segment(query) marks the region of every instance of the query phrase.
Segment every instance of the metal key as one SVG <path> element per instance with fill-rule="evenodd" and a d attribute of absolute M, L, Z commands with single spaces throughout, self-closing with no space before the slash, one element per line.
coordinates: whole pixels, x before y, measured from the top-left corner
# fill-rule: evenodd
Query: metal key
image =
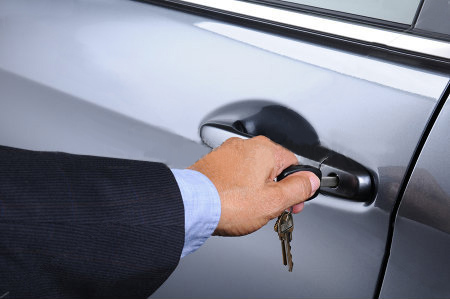
<path fill-rule="evenodd" d="M 276 233 L 277 231 L 279 238 L 280 242 L 281 240 L 282 256 L 282 260 L 284 265 L 288 265 L 287 264 L 286 252 L 285 241 L 282 234 L 279 231 L 279 221 L 281 218 L 281 216 L 279 216 L 275 224 L 274 229 Z"/>
<path fill-rule="evenodd" d="M 278 218 L 275 224 L 274 229 L 278 233 L 282 246 L 283 265 L 288 265 L 289 272 L 292 272 L 293 266 L 290 243 L 292 239 L 292 233 L 294 225 L 292 214 L 290 211 L 284 211 Z"/>
<path fill-rule="evenodd" d="M 285 237 L 285 241 L 286 245 L 285 244 L 286 250 L 287 261 L 288 267 L 288 271 L 291 272 L 292 272 L 293 268 L 293 263 L 291 251 L 291 247 L 290 242 L 292 241 L 292 237 L 293 225 L 288 231 L 284 233 Z"/>
<path fill-rule="evenodd" d="M 284 243 L 285 243 L 286 253 L 287 263 L 289 272 L 292 272 L 293 267 L 293 263 L 291 251 L 291 247 L 290 243 L 292 240 L 292 234 L 294 227 L 294 223 L 291 211 L 282 214 L 283 217 L 281 218 L 280 225 L 280 231 L 283 235 Z"/>
<path fill-rule="evenodd" d="M 294 227 L 294 223 L 292 213 L 292 208 L 288 211 L 284 211 L 278 218 L 274 226 L 274 230 L 278 233 L 279 239 L 281 241 L 283 264 L 288 266 L 289 272 L 292 272 L 293 265 L 290 242 L 292 241 L 292 234 Z M 326 187 L 335 187 L 338 185 L 339 181 L 337 177 L 323 177 L 320 169 L 311 166 L 305 165 L 291 165 L 285 169 L 277 176 L 276 181 L 280 181 L 292 174 L 299 171 L 311 171 L 322 181 L 321 186 Z M 320 190 L 316 190 L 318 191 L 309 199 L 311 199 L 317 196 Z"/>

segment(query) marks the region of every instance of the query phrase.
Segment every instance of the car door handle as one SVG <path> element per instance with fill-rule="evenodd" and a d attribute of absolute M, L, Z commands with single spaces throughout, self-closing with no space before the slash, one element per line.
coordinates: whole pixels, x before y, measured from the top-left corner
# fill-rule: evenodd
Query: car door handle
<path fill-rule="evenodd" d="M 335 152 L 322 146 L 315 130 L 307 120 L 294 111 L 272 102 L 264 101 L 244 101 L 225 106 L 208 115 L 202 122 L 200 126 L 200 137 L 205 144 L 212 148 L 218 147 L 230 137 L 251 138 L 258 135 L 263 135 L 280 144 L 294 153 L 301 165 L 309 165 L 320 169 L 324 176 L 337 176 L 339 182 L 337 187 L 320 187 L 320 193 L 360 202 L 367 202 L 372 201 L 375 193 L 372 175 L 366 168 L 357 162 L 341 154 Z"/>

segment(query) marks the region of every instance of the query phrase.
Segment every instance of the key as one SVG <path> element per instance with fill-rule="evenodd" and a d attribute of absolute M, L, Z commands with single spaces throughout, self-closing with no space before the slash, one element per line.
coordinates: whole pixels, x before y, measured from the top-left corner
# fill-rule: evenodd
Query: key
<path fill-rule="evenodd" d="M 338 186 L 339 182 L 339 178 L 336 176 L 328 176 L 322 177 L 322 173 L 321 172 L 318 168 L 306 165 L 292 165 L 283 170 L 279 176 L 277 176 L 277 181 L 280 181 L 289 175 L 300 171 L 308 171 L 312 172 L 319 178 L 321 182 L 320 187 L 329 187 L 333 188 Z M 320 188 L 319 188 L 314 195 L 307 200 L 308 201 L 314 198 L 319 194 Z"/>
<path fill-rule="evenodd" d="M 292 239 L 292 233 L 294 225 L 292 214 L 290 211 L 284 211 L 278 218 L 274 226 L 274 230 L 278 233 L 279 238 L 281 242 L 283 262 L 283 264 L 288 266 L 289 271 L 292 272 L 293 265 L 291 252 L 291 248 L 290 243 Z"/>
<path fill-rule="evenodd" d="M 293 267 L 293 261 L 291 251 L 291 243 L 293 234 L 294 224 L 292 213 L 292 207 L 290 211 L 285 211 L 280 215 L 276 221 L 274 226 L 274 230 L 278 235 L 281 242 L 283 264 L 288 266 L 288 271 L 292 273 Z M 310 171 L 317 175 L 320 180 L 321 178 L 321 184 L 325 183 L 326 187 L 337 186 L 338 182 L 338 177 L 324 177 L 325 180 L 322 180 L 322 175 L 320 170 L 316 168 L 309 166 L 292 165 L 284 170 L 282 172 L 277 178 L 277 181 L 280 181 L 289 175 L 296 172 L 301 171 Z M 316 190 L 318 191 L 309 199 L 311 199 L 317 196 L 320 190 Z"/>
<path fill-rule="evenodd" d="M 279 223 L 281 216 L 279 216 L 275 224 L 274 229 L 276 233 L 277 231 L 279 238 L 280 242 L 281 240 L 282 256 L 282 260 L 284 265 L 287 265 L 286 250 L 284 236 L 280 233 L 279 228 Z"/>
<path fill-rule="evenodd" d="M 293 231 L 294 224 L 292 214 L 290 211 L 284 211 L 280 217 L 279 229 L 281 233 L 285 233 L 291 230 L 292 229 Z"/>
<path fill-rule="evenodd" d="M 294 227 L 294 223 L 291 211 L 286 211 L 282 213 L 279 225 L 279 228 L 282 238 L 284 242 L 286 261 L 286 262 L 288 262 L 283 264 L 288 266 L 289 273 L 290 272 L 292 272 L 293 267 L 293 263 L 291 251 L 291 247 L 290 243 L 292 240 L 292 234 Z"/>
<path fill-rule="evenodd" d="M 293 261 L 291 251 L 291 247 L 290 243 L 292 240 L 292 236 L 293 226 L 289 231 L 285 233 L 286 237 L 285 236 L 286 248 L 286 254 L 287 258 L 288 270 L 290 272 L 292 272 L 293 268 Z"/>

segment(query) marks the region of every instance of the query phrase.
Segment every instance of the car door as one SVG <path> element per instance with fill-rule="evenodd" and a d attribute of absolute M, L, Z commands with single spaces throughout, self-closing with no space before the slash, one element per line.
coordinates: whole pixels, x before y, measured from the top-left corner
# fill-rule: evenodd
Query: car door
<path fill-rule="evenodd" d="M 447 99 L 442 109 L 427 133 L 428 137 L 423 145 L 423 149 L 417 158 L 417 162 L 409 175 L 410 179 L 402 192 L 403 196 L 399 206 L 394 228 L 392 243 L 390 247 L 390 254 L 380 296 L 384 298 L 397 298 L 401 297 L 414 298 L 448 298 L 450 294 L 450 287 L 448 283 L 450 279 L 450 193 L 448 183 L 450 164 L 448 157 L 448 147 L 450 140 L 450 104 L 447 95 Z"/>
<path fill-rule="evenodd" d="M 362 201 L 322 194 L 308 204 L 301 214 L 294 216 L 295 226 L 292 244 L 294 270 L 290 274 L 282 264 L 279 241 L 271 222 L 254 234 L 239 238 L 212 237 L 197 251 L 180 260 L 180 265 L 170 278 L 152 297 L 158 298 L 175 297 L 338 297 L 357 298 L 377 296 L 380 289 L 379 276 L 384 273 L 392 213 L 405 177 L 424 131 L 448 84 L 449 42 L 402 32 L 412 20 L 374 21 L 372 16 L 349 15 L 324 8 L 299 7 L 283 1 L 209 1 L 156 1 L 146 3 L 124 0 L 101 1 L 3 0 L 0 4 L 0 92 L 1 96 L 0 133 L 1 144 L 25 148 L 161 161 L 173 167 L 186 167 L 208 152 L 198 135 L 200 123 L 225 106 L 257 100 L 264 100 L 286 108 L 305 118 L 317 134 L 321 145 L 362 165 L 372 176 L 373 193 Z M 278 131 L 284 130 L 275 122 Z"/>

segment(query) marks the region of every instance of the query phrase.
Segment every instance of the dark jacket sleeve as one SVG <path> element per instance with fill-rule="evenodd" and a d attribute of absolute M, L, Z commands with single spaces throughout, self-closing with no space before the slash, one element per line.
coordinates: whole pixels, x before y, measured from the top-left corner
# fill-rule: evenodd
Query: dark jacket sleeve
<path fill-rule="evenodd" d="M 184 208 L 179 189 L 171 172 L 164 164 L 139 161 L 75 155 L 60 153 L 27 151 L 0 146 L 0 298 L 62 298 L 146 298 L 162 284 L 177 266 L 184 243 Z"/>

